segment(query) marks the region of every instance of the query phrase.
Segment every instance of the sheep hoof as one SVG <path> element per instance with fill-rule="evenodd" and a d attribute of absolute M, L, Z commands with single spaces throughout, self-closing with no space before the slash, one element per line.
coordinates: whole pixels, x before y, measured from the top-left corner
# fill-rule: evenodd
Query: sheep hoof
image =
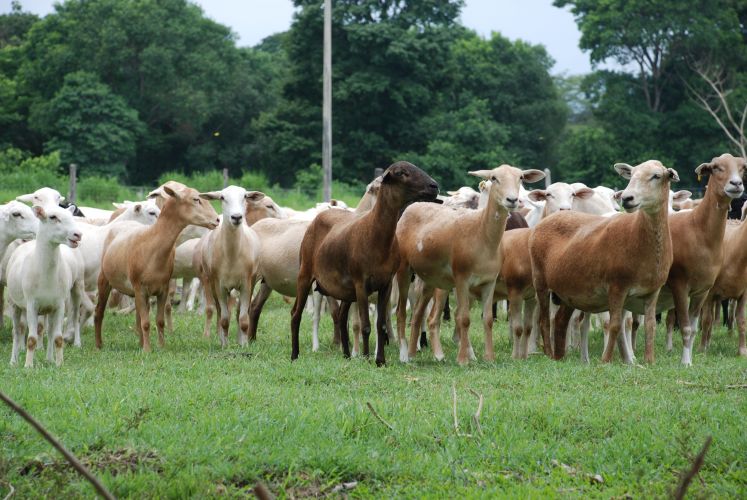
<path fill-rule="evenodd" d="M 434 356 L 436 360 L 440 362 L 443 361 L 444 361 L 445 357 L 444 353 L 440 352 L 442 353 L 434 353 Z"/>
<path fill-rule="evenodd" d="M 427 337 L 426 332 L 421 332 L 419 344 L 421 348 L 427 347 L 428 345 Z"/>

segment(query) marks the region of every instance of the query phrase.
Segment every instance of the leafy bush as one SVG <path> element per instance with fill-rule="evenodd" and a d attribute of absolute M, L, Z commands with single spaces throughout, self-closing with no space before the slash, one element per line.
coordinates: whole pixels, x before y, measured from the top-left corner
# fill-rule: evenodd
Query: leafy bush
<path fill-rule="evenodd" d="M 129 191 L 113 178 L 106 178 L 95 176 L 88 176 L 80 179 L 78 183 L 77 193 L 78 199 L 92 200 L 98 203 L 105 203 L 115 201 L 122 201 L 130 195 Z"/>
<path fill-rule="evenodd" d="M 246 171 L 238 182 L 238 185 L 248 190 L 265 191 L 271 187 L 268 178 L 264 173 L 256 171 Z"/>
<path fill-rule="evenodd" d="M 221 171 L 215 170 L 199 173 L 194 173 L 190 175 L 178 172 L 166 172 L 159 177 L 158 183 L 162 184 L 170 180 L 177 181 L 197 190 L 202 192 L 219 190 L 223 188 L 223 176 Z M 229 184 L 232 182 L 229 179 Z"/>
<path fill-rule="evenodd" d="M 318 197 L 323 183 L 323 175 L 322 168 L 317 164 L 312 164 L 307 170 L 299 170 L 296 174 L 296 180 L 294 186 L 307 196 Z"/>
<path fill-rule="evenodd" d="M 0 152 L 0 184 L 4 190 L 20 194 L 32 192 L 41 187 L 51 187 L 63 193 L 67 190 L 68 182 L 67 178 L 60 174 L 60 157 L 57 152 L 37 157 L 32 157 L 19 149 L 11 148 Z"/>

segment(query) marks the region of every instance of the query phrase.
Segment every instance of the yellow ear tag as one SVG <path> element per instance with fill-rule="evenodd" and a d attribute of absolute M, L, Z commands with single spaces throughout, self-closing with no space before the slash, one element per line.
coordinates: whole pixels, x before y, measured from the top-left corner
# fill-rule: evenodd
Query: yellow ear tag
<path fill-rule="evenodd" d="M 697 178 L 698 182 L 700 182 L 702 177 L 700 174 L 699 174 Z"/>

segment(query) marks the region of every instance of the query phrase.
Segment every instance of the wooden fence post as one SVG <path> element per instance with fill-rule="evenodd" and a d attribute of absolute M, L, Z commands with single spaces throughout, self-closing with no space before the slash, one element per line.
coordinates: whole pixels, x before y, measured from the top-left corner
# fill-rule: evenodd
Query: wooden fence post
<path fill-rule="evenodd" d="M 67 199 L 68 203 L 75 203 L 77 199 L 77 175 L 76 177 L 77 169 L 77 164 L 69 164 L 69 189 Z"/>
<path fill-rule="evenodd" d="M 223 186 L 224 190 L 228 185 L 229 179 L 229 173 L 228 168 L 224 168 L 223 171 Z"/>

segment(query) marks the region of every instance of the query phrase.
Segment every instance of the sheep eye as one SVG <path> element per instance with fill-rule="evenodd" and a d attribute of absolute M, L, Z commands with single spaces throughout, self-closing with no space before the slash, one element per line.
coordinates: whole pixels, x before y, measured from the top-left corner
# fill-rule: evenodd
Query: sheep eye
<path fill-rule="evenodd" d="M 17 217 L 22 217 L 22 214 L 19 212 L 13 212 L 12 215 L 14 217 L 19 218 Z"/>
<path fill-rule="evenodd" d="M 201 202 L 199 198 L 193 198 L 194 203 L 199 205 Z"/>
<path fill-rule="evenodd" d="M 653 176 L 652 174 L 651 180 L 654 180 L 662 178 L 660 177 L 662 176 L 658 174 L 654 174 Z"/>
<path fill-rule="evenodd" d="M 225 198 L 222 194 L 220 198 L 221 201 L 225 201 Z"/>
<path fill-rule="evenodd" d="M 550 193 L 546 193 L 546 197 L 548 198 L 552 198 L 554 196 Z"/>
<path fill-rule="evenodd" d="M 52 215 L 51 217 L 50 215 L 50 220 L 57 222 L 59 220 L 57 216 L 56 215 Z"/>

